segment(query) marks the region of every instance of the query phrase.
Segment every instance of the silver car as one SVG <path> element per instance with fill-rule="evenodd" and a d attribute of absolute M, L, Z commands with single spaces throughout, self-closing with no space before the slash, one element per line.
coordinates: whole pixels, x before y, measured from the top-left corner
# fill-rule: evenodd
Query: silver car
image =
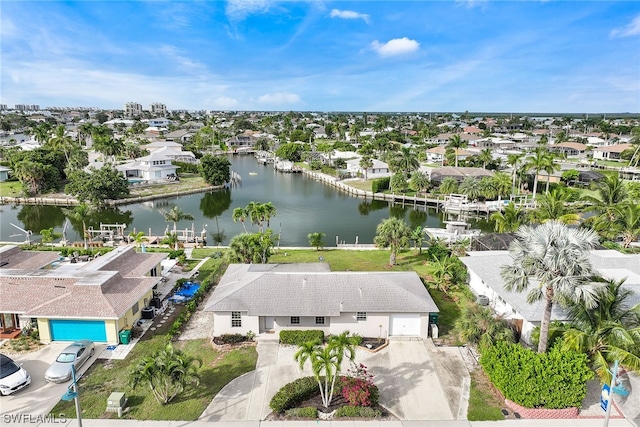
<path fill-rule="evenodd" d="M 76 372 L 94 353 L 94 343 L 89 340 L 80 340 L 73 343 L 64 349 L 53 363 L 47 370 L 45 374 L 45 379 L 50 382 L 59 383 L 69 381 L 72 377 L 72 366 L 75 366 Z"/>

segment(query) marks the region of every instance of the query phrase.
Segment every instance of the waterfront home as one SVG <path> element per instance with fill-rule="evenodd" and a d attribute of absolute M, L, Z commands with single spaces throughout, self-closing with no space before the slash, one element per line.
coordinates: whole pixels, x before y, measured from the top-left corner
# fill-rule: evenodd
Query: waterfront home
<path fill-rule="evenodd" d="M 562 143 L 548 146 L 549 151 L 560 153 L 567 157 L 573 157 L 584 158 L 586 153 L 587 145 L 581 143 L 573 142 L 564 142 Z"/>
<path fill-rule="evenodd" d="M 430 180 L 435 186 L 439 186 L 440 184 L 445 178 L 450 177 L 456 179 L 456 181 L 461 182 L 467 177 L 472 177 L 479 180 L 485 177 L 491 177 L 495 174 L 492 171 L 481 168 L 463 167 L 457 167 L 445 166 L 447 167 L 436 168 L 431 171 L 430 176 Z"/>
<path fill-rule="evenodd" d="M 320 329 L 327 334 L 339 334 L 347 330 L 364 337 L 408 336 L 425 338 L 429 335 L 430 323 L 437 323 L 438 308 L 415 272 L 331 272 L 327 263 L 310 263 L 306 264 L 230 264 L 216 287 L 205 310 L 214 314 L 214 336 L 235 333 L 244 335 L 251 331 L 255 333 L 277 333 L 282 330 Z"/>
<path fill-rule="evenodd" d="M 391 173 L 389 169 L 389 165 L 386 163 L 377 159 L 372 159 L 372 166 L 366 169 L 366 170 L 360 166 L 361 157 L 345 161 L 346 163 L 347 171 L 353 176 L 365 175 L 369 178 L 378 178 L 383 177 L 390 176 Z"/>
<path fill-rule="evenodd" d="M 179 129 L 165 134 L 165 140 L 169 142 L 174 142 L 187 143 L 193 135 L 194 133 L 188 130 L 184 129 Z"/>
<path fill-rule="evenodd" d="M 485 251 L 481 252 L 468 252 L 468 256 L 459 259 L 467 266 L 469 274 L 469 286 L 480 302 L 489 307 L 498 315 L 510 320 L 516 327 L 521 336 L 521 340 L 528 344 L 532 344 L 531 334 L 536 327 L 540 326 L 545 303 L 544 299 L 531 304 L 527 302 L 527 291 L 520 292 L 508 291 L 504 288 L 504 282 L 500 273 L 501 266 L 513 264 L 513 260 L 508 251 Z M 590 261 L 595 270 L 602 276 L 608 279 L 625 280 L 623 287 L 631 290 L 634 294 L 629 302 L 630 307 L 640 302 L 640 254 L 629 255 L 612 250 L 595 250 L 590 252 Z M 562 321 L 567 320 L 567 316 L 559 304 L 554 304 L 551 319 Z"/>
<path fill-rule="evenodd" d="M 432 163 L 436 163 L 443 164 L 446 160 L 446 146 L 438 146 L 426 150 L 426 156 L 427 162 Z M 473 153 L 460 148 L 454 149 L 459 161 L 464 160 L 473 155 Z"/>
<path fill-rule="evenodd" d="M 622 143 L 624 144 L 619 144 L 600 147 L 593 149 L 593 159 L 600 160 L 621 160 L 621 155 L 623 151 L 629 150 L 633 148 L 632 144 L 626 143 Z"/>
<path fill-rule="evenodd" d="M 120 330 L 134 326 L 153 297 L 153 289 L 162 279 L 161 261 L 168 255 L 161 253 L 137 253 L 133 246 L 119 247 L 106 254 L 91 260 L 87 257 L 74 258 L 75 263 L 63 259 L 55 252 L 25 251 L 14 245 L 0 247 L 0 336 L 12 338 L 20 335 L 20 330 L 30 324 L 37 324 L 41 343 L 87 339 L 102 343 L 117 344 Z"/>
<path fill-rule="evenodd" d="M 116 166 L 116 169 L 122 173 L 130 182 L 161 180 L 167 179 L 176 175 L 178 166 L 172 164 L 173 158 L 162 150 L 154 150 L 147 156 L 141 157 L 123 164 Z"/>

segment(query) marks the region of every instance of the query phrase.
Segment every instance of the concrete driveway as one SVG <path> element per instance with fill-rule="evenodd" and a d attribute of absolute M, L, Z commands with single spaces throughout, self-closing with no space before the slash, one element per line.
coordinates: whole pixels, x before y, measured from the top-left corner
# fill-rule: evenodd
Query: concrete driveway
<path fill-rule="evenodd" d="M 61 397 L 66 391 L 71 382 L 59 384 L 48 383 L 44 378 L 45 372 L 58 355 L 71 342 L 54 342 L 35 352 L 22 354 L 10 357 L 18 363 L 22 363 L 24 368 L 30 374 L 32 381 L 28 387 L 11 395 L 0 397 L 0 414 L 29 414 L 35 416 L 48 414 L 55 405 L 59 402 Z M 79 371 L 81 375 L 91 366 L 100 352 L 104 349 L 105 345 L 96 345 L 94 356 L 86 362 Z"/>
<path fill-rule="evenodd" d="M 446 393 L 436 372 L 436 365 L 432 361 L 423 341 L 392 340 L 386 348 L 376 353 L 371 353 L 363 349 L 358 349 L 355 362 L 365 364 L 374 376 L 374 383 L 378 386 L 380 393 L 380 402 L 393 414 L 401 420 L 457 420 L 458 410 L 458 402 L 460 398 L 464 375 L 469 376 L 459 355 L 457 361 L 454 353 L 446 355 L 454 364 L 458 363 L 465 370 L 460 376 L 456 394 L 448 389 L 457 385 L 448 383 Z M 220 391 L 200 417 L 199 421 L 249 421 L 264 420 L 270 412 L 269 403 L 273 395 L 284 385 L 302 376 L 312 375 L 308 367 L 302 372 L 292 358 L 296 348 L 291 346 L 278 346 L 277 335 L 274 339 L 265 341 L 261 336 L 258 342 L 258 360 L 257 369 L 234 380 Z M 454 412 L 450 407 L 449 399 L 453 402 Z"/>

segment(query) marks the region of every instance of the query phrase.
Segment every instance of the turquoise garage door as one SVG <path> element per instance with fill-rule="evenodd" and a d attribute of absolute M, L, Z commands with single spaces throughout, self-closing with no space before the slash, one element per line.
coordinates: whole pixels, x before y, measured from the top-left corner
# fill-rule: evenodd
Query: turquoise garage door
<path fill-rule="evenodd" d="M 97 342 L 106 342 L 106 329 L 104 321 L 63 320 L 52 320 L 49 320 L 51 338 L 52 341 L 72 341 L 84 339 L 88 339 Z"/>

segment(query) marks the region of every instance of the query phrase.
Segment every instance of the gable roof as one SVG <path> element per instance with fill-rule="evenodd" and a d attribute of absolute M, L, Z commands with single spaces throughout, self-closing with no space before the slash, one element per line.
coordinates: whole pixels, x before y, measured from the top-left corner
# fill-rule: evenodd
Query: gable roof
<path fill-rule="evenodd" d="M 18 245 L 8 245 L 0 247 L 0 267 L 16 269 L 39 269 L 44 267 L 59 259 L 60 255 L 56 252 L 52 251 L 23 251 Z"/>
<path fill-rule="evenodd" d="M 253 316 L 338 316 L 343 312 L 376 312 L 423 313 L 440 311 L 415 272 L 329 272 L 327 266 L 321 271 L 311 269 L 312 264 L 297 267 L 298 271 L 278 268 L 282 265 L 266 265 L 272 267 L 268 267 L 245 264 L 232 264 L 223 275 L 212 296 L 206 311 L 244 311 Z"/>

